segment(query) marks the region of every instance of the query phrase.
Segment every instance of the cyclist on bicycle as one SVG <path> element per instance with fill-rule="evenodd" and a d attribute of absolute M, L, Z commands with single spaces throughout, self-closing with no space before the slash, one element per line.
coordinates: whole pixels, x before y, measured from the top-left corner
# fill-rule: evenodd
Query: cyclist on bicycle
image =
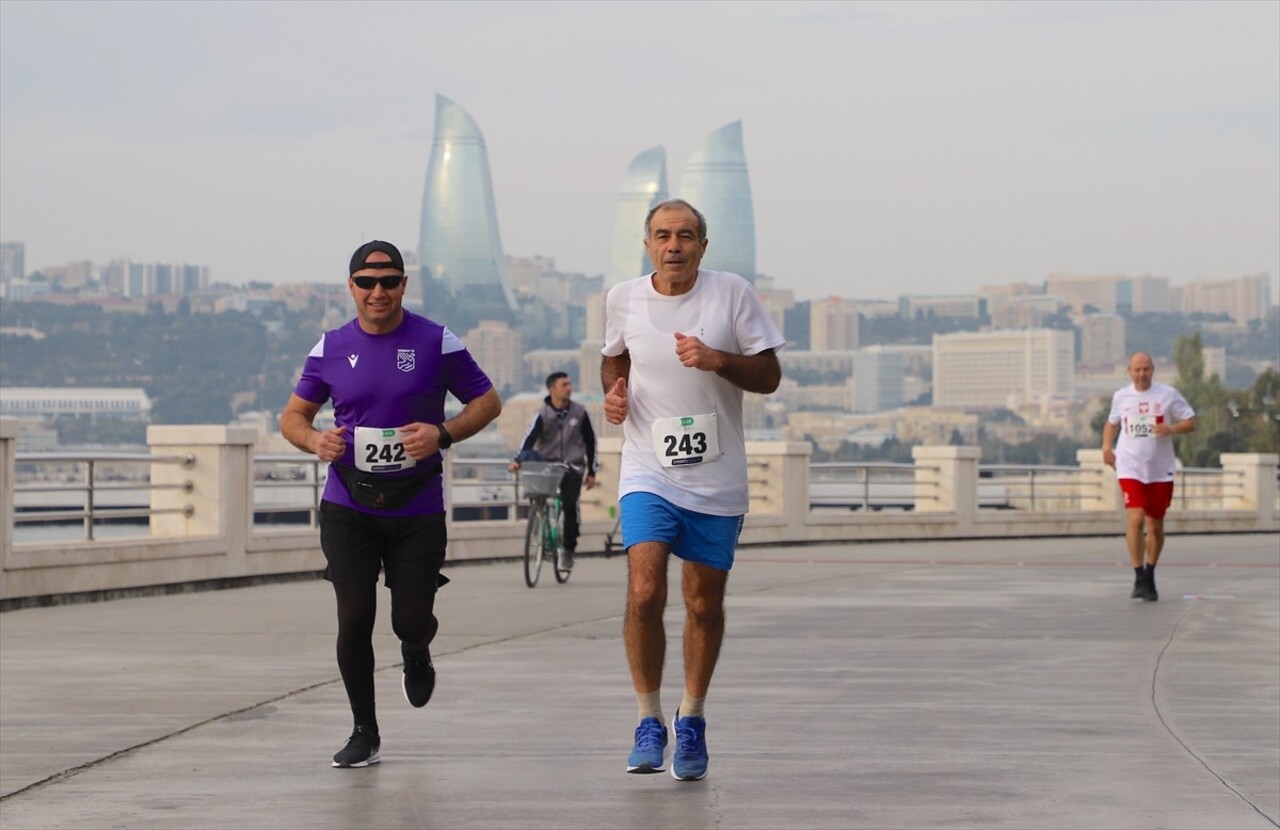
<path fill-rule="evenodd" d="M 518 470 L 522 462 L 536 460 L 564 462 L 569 465 L 561 482 L 560 489 L 564 519 L 564 569 L 571 569 L 579 532 L 578 498 L 583 485 L 589 490 L 595 486 L 596 454 L 596 439 L 588 414 L 583 406 L 570 400 L 574 388 L 566 372 L 552 372 L 546 379 L 548 394 L 532 419 L 520 448 L 509 467 L 512 472 Z"/>

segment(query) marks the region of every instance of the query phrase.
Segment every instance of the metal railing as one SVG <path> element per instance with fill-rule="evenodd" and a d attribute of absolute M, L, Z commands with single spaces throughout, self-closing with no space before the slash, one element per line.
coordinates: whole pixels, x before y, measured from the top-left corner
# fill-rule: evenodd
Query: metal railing
<path fill-rule="evenodd" d="M 1088 483 L 1098 485 L 1097 472 L 1076 466 L 1063 465 L 980 464 L 978 488 L 979 495 L 978 508 L 990 510 L 1079 510 L 1089 488 Z M 1114 486 L 1114 481 L 1108 480 L 1104 486 Z M 1086 477 L 1094 480 L 1086 483 Z"/>
<path fill-rule="evenodd" d="M 525 521 L 521 512 L 527 501 L 519 477 L 506 469 L 510 459 L 461 458 L 455 456 L 450 459 L 449 503 L 450 515 L 455 521 L 475 519 Z"/>
<path fill-rule="evenodd" d="M 254 456 L 253 485 L 253 509 L 255 525 L 287 523 L 292 516 L 306 515 L 305 524 L 313 528 L 319 525 L 319 506 L 327 476 L 328 464 L 309 454 L 294 453 L 290 454 L 263 454 Z"/>
<path fill-rule="evenodd" d="M 150 494 L 155 491 L 176 490 L 189 493 L 194 488 L 191 480 L 170 484 L 155 484 L 150 481 L 151 466 L 155 464 L 173 464 L 189 470 L 195 463 L 195 456 L 162 456 L 143 453 L 20 453 L 15 456 L 14 516 L 15 533 L 19 526 L 78 523 L 82 526 L 81 539 L 93 541 L 99 525 L 111 522 L 146 519 L 158 514 L 177 513 L 190 516 L 194 510 L 190 504 L 172 508 L 152 508 Z"/>
<path fill-rule="evenodd" d="M 1182 510 L 1201 509 L 1220 509 L 1224 499 L 1238 498 L 1244 495 L 1244 483 L 1240 475 L 1215 468 L 1179 468 L 1175 474 L 1174 506 Z"/>
<path fill-rule="evenodd" d="M 936 498 L 935 494 L 922 492 L 936 487 L 938 483 L 916 481 L 916 472 L 924 466 L 909 463 L 871 462 L 816 462 L 810 464 L 810 509 L 839 509 L 852 511 L 913 510 L 917 501 L 923 498 Z"/>
<path fill-rule="evenodd" d="M 300 454 L 255 455 L 254 464 L 254 494 L 253 505 L 255 526 L 302 524 L 318 527 L 320 502 L 327 479 L 328 464 L 313 456 Z M 449 463 L 450 513 L 453 520 L 494 519 L 525 520 L 520 513 L 526 502 L 518 477 L 507 471 L 508 459 L 452 458 Z"/>

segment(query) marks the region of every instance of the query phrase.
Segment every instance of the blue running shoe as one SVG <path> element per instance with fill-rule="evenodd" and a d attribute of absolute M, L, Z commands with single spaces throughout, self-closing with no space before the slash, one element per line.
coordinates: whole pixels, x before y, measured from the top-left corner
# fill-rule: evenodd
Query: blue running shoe
<path fill-rule="evenodd" d="M 645 717 L 635 731 L 635 744 L 627 761 L 627 772 L 640 774 L 657 773 L 664 770 L 664 750 L 668 742 L 668 735 L 666 727 L 657 717 Z"/>
<path fill-rule="evenodd" d="M 671 771 L 674 778 L 684 781 L 694 781 L 704 779 L 708 772 L 708 753 L 705 740 L 706 720 L 700 716 L 681 717 L 677 711 L 671 725 L 676 737 L 676 744 L 672 759 Z"/>

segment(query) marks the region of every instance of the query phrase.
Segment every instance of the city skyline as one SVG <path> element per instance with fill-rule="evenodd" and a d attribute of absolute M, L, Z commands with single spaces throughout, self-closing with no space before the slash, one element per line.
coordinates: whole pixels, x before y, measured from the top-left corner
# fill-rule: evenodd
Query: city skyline
<path fill-rule="evenodd" d="M 804 299 L 969 293 L 984 285 L 1044 281 L 1052 274 L 1156 275 L 1174 284 L 1263 273 L 1280 280 L 1279 5 L 1266 3 L 758 3 L 748 15 L 732 4 L 673 6 L 638 4 L 244 4 L 34 3 L 6 0 L 0 17 L 0 239 L 25 243 L 27 271 L 82 260 L 184 261 L 208 265 L 214 283 L 339 281 L 351 248 L 374 236 L 414 250 L 437 93 L 461 103 L 484 129 L 503 249 L 514 257 L 551 256 L 562 272 L 607 272 L 620 180 L 630 158 L 658 144 L 675 163 L 688 162 L 701 139 L 729 121 L 742 120 L 755 214 L 757 268 Z M 115 44 L 142 39 L 154 46 L 143 52 L 120 51 Z M 362 48 L 355 31 L 376 32 L 377 49 Z M 633 43 L 636 56 L 618 52 L 617 42 Z"/>

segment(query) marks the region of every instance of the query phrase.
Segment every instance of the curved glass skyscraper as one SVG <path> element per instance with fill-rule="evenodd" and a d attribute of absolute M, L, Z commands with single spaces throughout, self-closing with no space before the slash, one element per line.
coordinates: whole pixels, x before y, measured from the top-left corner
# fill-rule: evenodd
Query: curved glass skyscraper
<path fill-rule="evenodd" d="M 517 304 L 506 275 L 485 143 L 478 126 L 462 108 L 443 96 L 437 94 L 433 142 L 423 193 L 419 255 L 424 306 L 427 315 L 449 313 L 449 325 L 464 330 L 483 318 L 511 323 L 516 317 Z"/>
<path fill-rule="evenodd" d="M 660 146 L 646 150 L 634 158 L 627 169 L 618 199 L 616 216 L 613 230 L 608 269 L 605 275 L 603 287 L 607 290 L 617 284 L 640 276 L 653 270 L 644 248 L 644 221 L 650 208 L 667 197 L 666 156 L 664 148 Z"/>
<path fill-rule="evenodd" d="M 734 272 L 754 283 L 756 278 L 755 232 L 753 206 L 743 144 L 741 121 L 735 121 L 712 133 L 689 161 L 683 174 L 679 196 L 692 204 L 706 217 L 710 242 L 702 266 L 708 269 Z"/>

